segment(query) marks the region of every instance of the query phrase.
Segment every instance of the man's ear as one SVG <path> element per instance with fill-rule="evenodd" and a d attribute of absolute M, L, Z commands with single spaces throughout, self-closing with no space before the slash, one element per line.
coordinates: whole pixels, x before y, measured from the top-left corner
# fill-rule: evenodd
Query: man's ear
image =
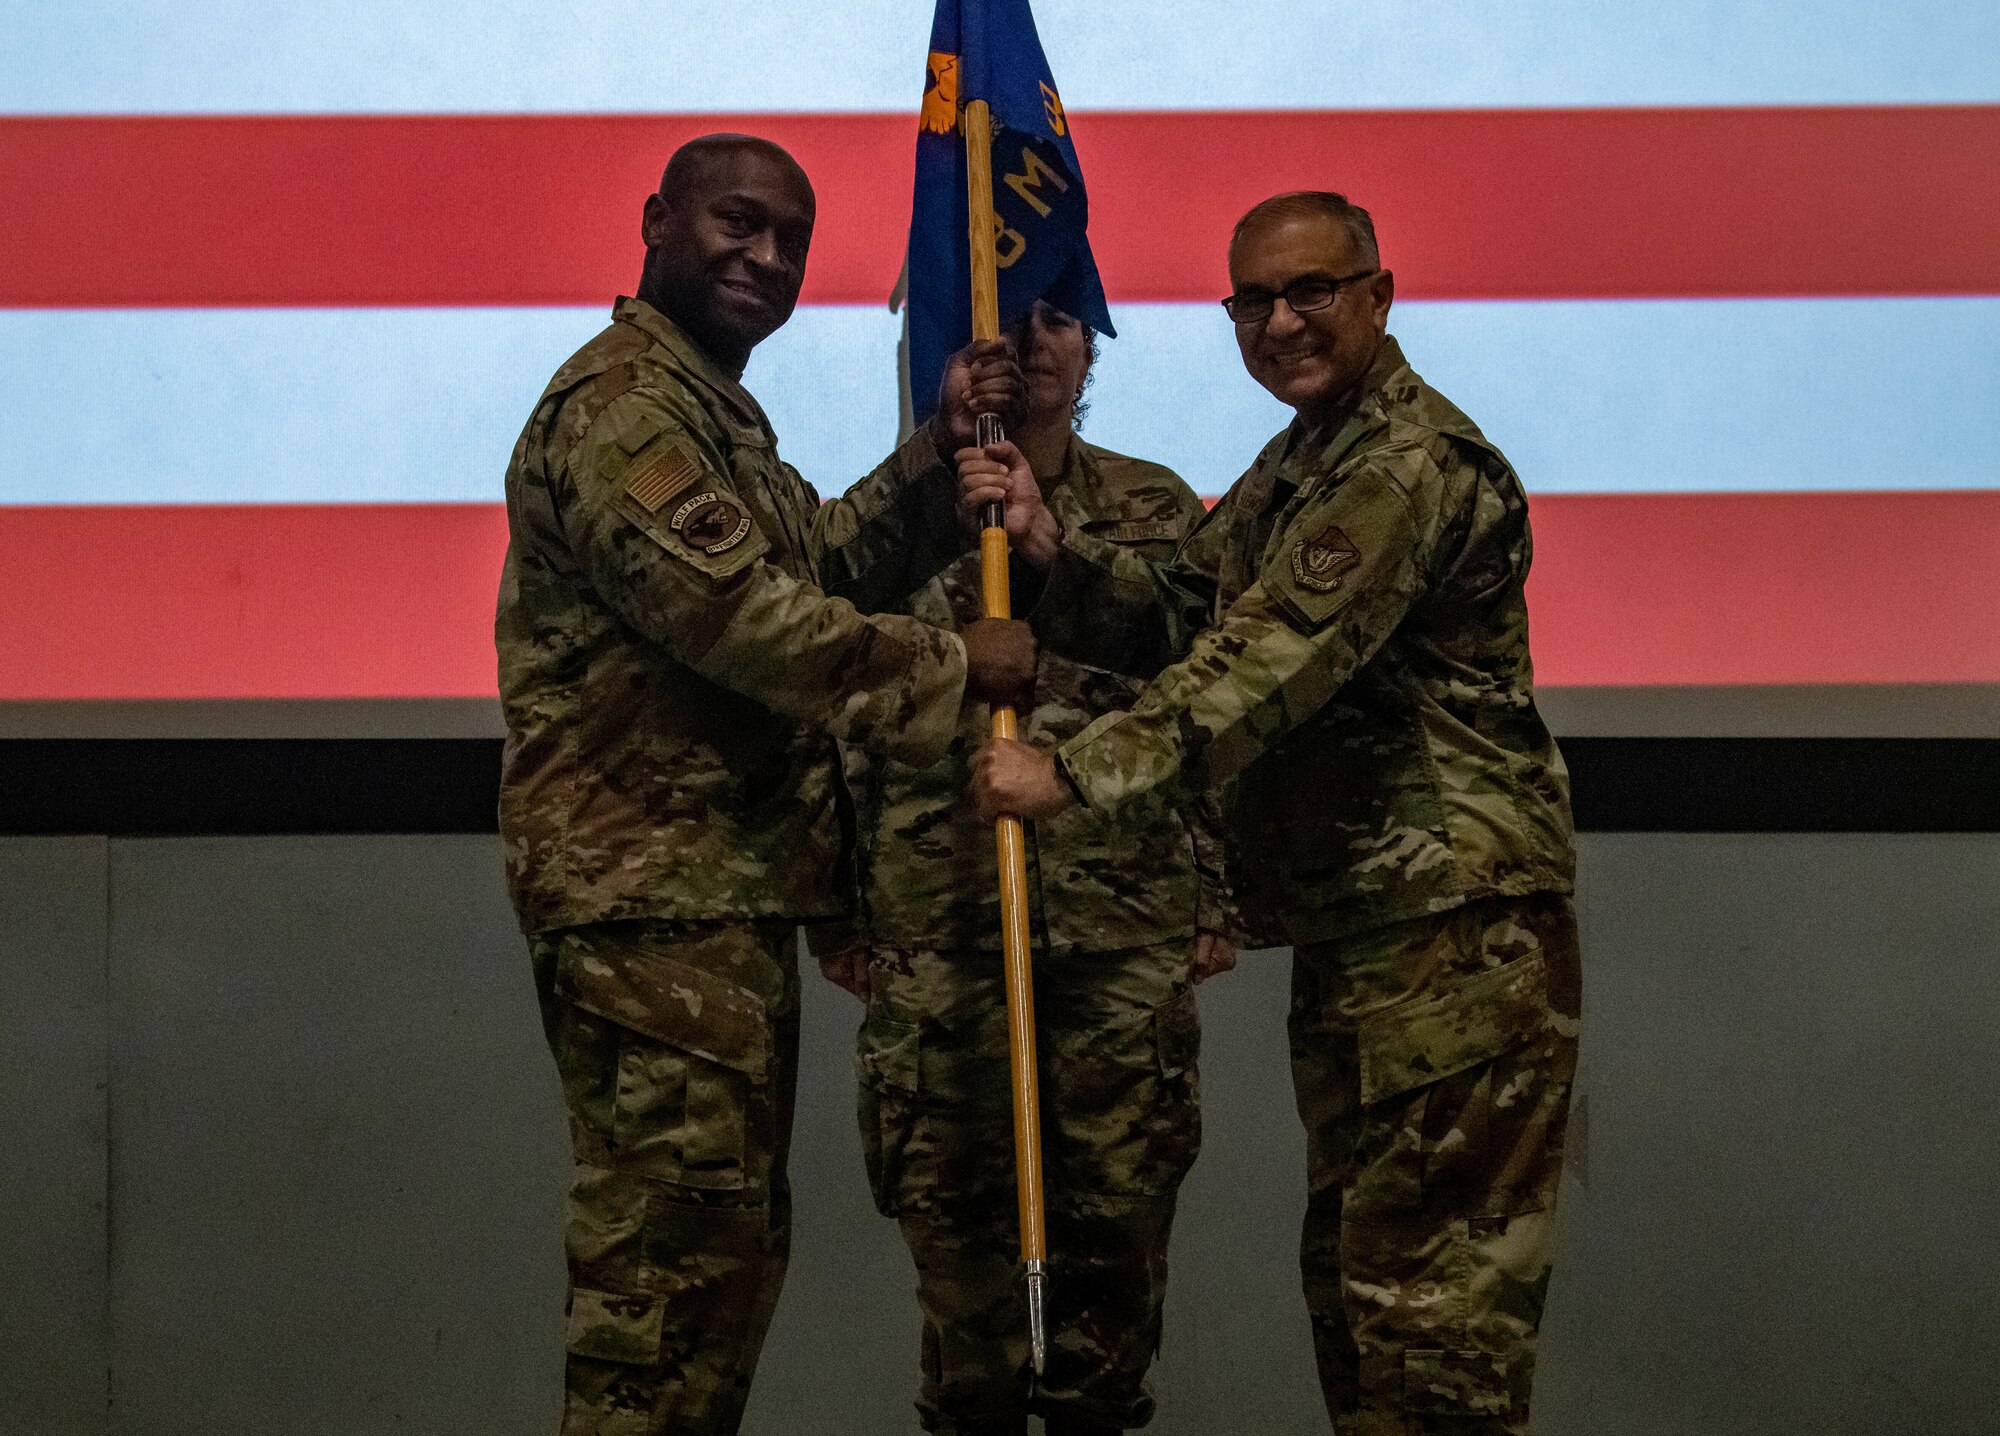
<path fill-rule="evenodd" d="M 667 203 L 658 192 L 647 195 L 642 211 L 641 237 L 648 251 L 657 248 L 664 242 L 666 230 L 669 220 L 669 209 Z"/>
<path fill-rule="evenodd" d="M 1395 285 L 1393 272 L 1384 269 L 1370 281 L 1370 293 L 1377 331 L 1381 332 L 1385 330 L 1388 315 L 1393 304 Z"/>

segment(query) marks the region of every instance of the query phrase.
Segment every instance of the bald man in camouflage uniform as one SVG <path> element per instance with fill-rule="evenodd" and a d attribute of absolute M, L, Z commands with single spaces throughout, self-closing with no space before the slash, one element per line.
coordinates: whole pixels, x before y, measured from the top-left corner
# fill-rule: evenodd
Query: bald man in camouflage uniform
<path fill-rule="evenodd" d="M 1560 1159 L 1576 1051 L 1579 963 L 1572 903 L 1572 832 L 1564 764 L 1534 705 L 1523 592 L 1531 551 L 1525 496 L 1508 463 L 1467 417 L 1419 378 L 1385 330 L 1394 281 L 1380 266 L 1368 215 L 1334 194 L 1303 194 L 1270 200 L 1246 216 L 1231 247 L 1232 311 L 1247 368 L 1298 414 L 1164 568 L 1046 519 L 1021 549 L 1049 575 L 1035 620 L 1049 646 L 1096 661 L 1173 660 L 1124 711 L 1106 715 L 1052 753 L 996 742 L 974 757 L 975 787 L 984 808 L 1042 821 L 1079 804 L 1092 814 L 1226 786 L 1245 908 L 1295 945 L 1291 1045 L 1297 1101 L 1308 1136 L 1309 1202 L 1300 1258 L 1324 1393 L 1336 1429 L 1351 1436 L 1518 1436 L 1527 1429 L 1535 1344 L 1549 1273 Z M 1001 452 L 965 465 L 964 501 L 1034 501 L 1016 456 Z"/>
<path fill-rule="evenodd" d="M 570 1275 L 564 1436 L 723 1436 L 736 1431 L 785 1268 L 791 1225 L 786 1169 L 799 1041 L 796 924 L 841 913 L 835 739 L 919 761 L 942 753 L 955 733 L 978 644 L 903 616 L 871 616 L 965 548 L 933 434 L 922 430 L 842 501 L 826 506 L 780 456 L 768 421 L 739 378 L 751 348 L 786 319 L 797 296 L 814 212 L 810 184 L 783 150 L 741 137 L 711 137 L 678 151 L 644 213 L 647 263 L 638 298 L 619 300 L 611 325 L 556 372 L 520 438 L 506 480 L 510 541 L 495 625 L 507 736 L 499 817 L 511 894 L 530 943 L 545 1022 L 568 1102 L 576 1161 L 567 1239 Z M 982 374 L 959 358 L 943 428 L 954 439 L 970 432 L 974 391 L 1004 398 L 1010 359 Z"/>
<path fill-rule="evenodd" d="M 919 1409 L 925 1429 L 943 1436 L 1021 1436 L 1030 1408 L 1046 1415 L 1050 1436 L 1098 1436 L 1145 1424 L 1155 1406 L 1145 1378 L 1160 1335 L 1174 1197 L 1200 1146 L 1194 981 L 1233 963 L 1233 929 L 1216 826 L 1192 804 L 1143 799 L 1111 816 L 1072 812 L 1037 826 L 1029 855 L 1030 930 L 1048 943 L 1035 968 L 1051 1258 L 1048 1371 L 1031 1398 L 1026 1304 L 1019 1271 L 1008 1036 L 993 830 L 967 804 L 967 760 L 989 730 L 986 712 L 969 708 L 942 762 L 850 753 L 848 768 L 857 797 L 861 910 L 870 965 L 852 985 L 870 1004 L 858 1037 L 861 1130 L 878 1207 L 897 1219 L 915 1262 L 923 1325 Z M 1194 493 L 1172 470 L 1086 443 L 1072 428 L 1095 340 L 1080 322 L 1043 302 L 1018 327 L 1030 401 L 1013 437 L 1048 466 L 1047 502 L 1063 520 L 1122 550 L 1164 563 L 1205 511 Z M 1021 730 L 1033 743 L 1058 744 L 1137 695 L 1141 681 L 1045 653 Z M 961 629 L 984 613 L 979 556 L 967 555 L 911 596 L 905 611 L 939 628 Z"/>

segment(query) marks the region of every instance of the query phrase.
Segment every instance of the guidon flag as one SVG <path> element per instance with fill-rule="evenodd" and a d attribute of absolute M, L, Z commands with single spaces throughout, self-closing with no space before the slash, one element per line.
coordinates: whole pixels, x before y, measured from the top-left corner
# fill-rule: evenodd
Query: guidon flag
<path fill-rule="evenodd" d="M 946 359 L 972 338 L 967 168 L 961 119 L 966 103 L 985 99 L 992 115 L 992 170 L 999 319 L 1003 327 L 1044 299 L 1102 334 L 1115 336 L 1102 284 L 1087 241 L 1088 201 L 1068 118 L 1041 46 L 1028 0 L 938 0 L 930 42 L 916 154 L 913 207 L 908 250 L 908 301 L 910 384 L 915 417 L 920 422 L 932 414 Z"/>

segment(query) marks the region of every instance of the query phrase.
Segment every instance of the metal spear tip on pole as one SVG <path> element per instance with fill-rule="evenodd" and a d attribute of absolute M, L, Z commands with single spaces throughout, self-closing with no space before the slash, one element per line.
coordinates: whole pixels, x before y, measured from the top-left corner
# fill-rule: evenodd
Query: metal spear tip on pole
<path fill-rule="evenodd" d="M 1027 1265 L 1027 1282 L 1032 1373 L 1039 1379 L 1044 1373 L 1046 1360 L 1045 1285 L 1045 1262 L 1031 1260 Z"/>

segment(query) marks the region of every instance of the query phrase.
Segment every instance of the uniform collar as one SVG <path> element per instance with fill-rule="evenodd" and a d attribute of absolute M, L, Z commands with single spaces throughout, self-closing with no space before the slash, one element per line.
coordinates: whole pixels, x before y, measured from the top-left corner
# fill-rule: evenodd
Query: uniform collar
<path fill-rule="evenodd" d="M 621 296 L 614 305 L 613 320 L 631 324 L 645 332 L 660 347 L 665 349 L 680 370 L 724 401 L 739 417 L 769 433 L 769 421 L 757 401 L 741 383 L 741 377 L 716 361 L 681 328 L 650 304 L 638 298 Z"/>
<path fill-rule="evenodd" d="M 1077 522 L 1088 521 L 1094 511 L 1099 476 L 1097 466 L 1086 444 L 1073 432 L 1069 435 L 1062 467 L 1054 482 L 1044 488 L 1044 503 L 1056 517 Z"/>
<path fill-rule="evenodd" d="M 1414 385 L 1416 379 L 1394 335 L 1385 335 L 1369 368 L 1328 417 L 1308 427 L 1296 418 L 1287 435 L 1287 458 L 1312 457 L 1315 467 L 1332 468 L 1367 433 L 1385 420 L 1384 391 L 1405 381 Z"/>

